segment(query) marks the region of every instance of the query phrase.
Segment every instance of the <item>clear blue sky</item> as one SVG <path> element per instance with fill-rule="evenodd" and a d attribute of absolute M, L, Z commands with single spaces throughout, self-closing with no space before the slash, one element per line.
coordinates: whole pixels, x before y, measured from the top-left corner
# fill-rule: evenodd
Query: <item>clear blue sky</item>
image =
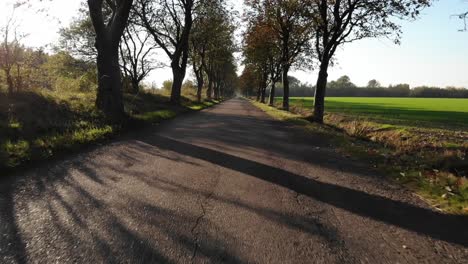
<path fill-rule="evenodd" d="M 402 44 L 398 46 L 393 44 L 390 40 L 382 39 L 363 40 L 344 46 L 337 54 L 337 65 L 330 70 L 330 80 L 335 79 L 346 74 L 358 85 L 365 85 L 369 79 L 377 79 L 384 85 L 400 83 L 408 83 L 413 86 L 423 85 L 448 86 L 463 86 L 468 87 L 468 32 L 458 32 L 463 26 L 463 22 L 456 18 L 450 18 L 450 15 L 468 11 L 468 1 L 462 0 L 438 0 L 431 8 L 424 10 L 421 18 L 414 22 L 402 22 L 403 28 Z M 82 1 L 76 0 L 53 0 L 55 6 L 49 9 L 49 15 L 46 19 L 43 14 L 34 14 L 34 9 L 22 10 L 18 12 L 23 31 L 29 34 L 25 44 L 31 46 L 42 46 L 57 40 L 57 20 L 66 25 L 74 15 Z M 162 69 L 157 71 L 151 76 L 151 80 L 159 84 L 165 80 L 171 78 L 171 71 L 167 69 Z M 291 74 L 306 82 L 315 83 L 316 73 L 312 72 L 295 72 Z M 0 0 L 0 19 L 6 17 L 10 12 L 9 0 Z M 242 9 L 242 0 L 230 0 L 238 9 Z"/>
<path fill-rule="evenodd" d="M 468 2 L 463 0 L 438 0 L 432 7 L 425 9 L 420 19 L 416 21 L 402 23 L 403 27 L 402 44 L 399 46 L 386 39 L 373 39 L 363 40 L 344 46 L 337 54 L 338 63 L 330 72 L 330 78 L 335 79 L 346 74 L 358 85 L 365 85 L 369 79 L 377 79 L 383 84 L 408 83 L 413 86 L 423 85 L 448 86 L 463 86 L 468 87 L 468 32 L 458 32 L 463 26 L 463 21 L 456 18 L 449 18 L 453 14 L 458 14 L 468 11 Z M 297 73 L 293 75 L 304 81 L 315 83 L 315 73 Z"/>

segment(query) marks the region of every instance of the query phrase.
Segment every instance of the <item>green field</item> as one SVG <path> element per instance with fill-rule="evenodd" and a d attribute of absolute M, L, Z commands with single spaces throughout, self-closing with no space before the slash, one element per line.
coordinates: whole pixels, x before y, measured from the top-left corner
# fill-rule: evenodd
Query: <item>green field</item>
<path fill-rule="evenodd" d="M 327 133 L 327 128 L 333 127 L 327 136 L 331 138 L 335 135 L 338 148 L 351 157 L 359 157 L 388 173 L 397 181 L 407 186 L 439 209 L 458 214 L 468 214 L 468 99 L 388 98 L 331 97 L 326 99 L 325 120 L 326 126 L 320 126 L 309 122 L 313 107 L 313 98 L 290 98 L 290 112 L 273 110 L 259 103 L 260 107 L 276 118 L 293 122 L 304 126 L 304 122 L 297 122 L 298 119 L 306 120 L 308 130 L 320 133 Z M 276 105 L 279 109 L 282 105 L 281 98 L 277 98 Z M 341 132 L 347 135 L 341 138 Z"/>
<path fill-rule="evenodd" d="M 337 97 L 331 97 L 326 99 L 326 112 L 334 113 L 349 114 L 354 115 L 382 123 L 413 126 L 453 128 L 462 127 L 468 127 L 468 99 L 445 99 L 411 98 L 359 98 Z M 291 105 L 311 109 L 313 105 L 313 98 L 291 98 Z"/>

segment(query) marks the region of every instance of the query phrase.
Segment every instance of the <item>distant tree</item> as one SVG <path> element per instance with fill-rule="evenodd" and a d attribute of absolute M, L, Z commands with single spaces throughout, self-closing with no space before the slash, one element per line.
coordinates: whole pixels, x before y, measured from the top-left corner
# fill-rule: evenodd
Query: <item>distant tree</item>
<path fill-rule="evenodd" d="M 97 52 L 98 88 L 96 106 L 105 113 L 108 118 L 115 121 L 120 121 L 124 115 L 124 107 L 123 103 L 121 74 L 119 60 L 119 45 L 128 21 L 129 15 L 133 4 L 133 0 L 88 0 L 89 13 L 91 18 L 96 38 L 95 44 Z M 107 18 L 104 14 L 106 7 L 111 10 L 111 16 Z"/>
<path fill-rule="evenodd" d="M 194 23 L 193 27 L 193 31 L 190 37 L 190 59 L 195 77 L 197 81 L 197 101 L 201 103 L 202 97 L 202 91 L 205 84 L 205 76 L 206 56 L 208 48 L 208 41 L 210 33 L 211 33 L 209 29 L 213 26 L 206 17 L 201 17 Z"/>
<path fill-rule="evenodd" d="M 326 93 L 328 74 L 328 69 L 338 47 L 344 44 L 365 38 L 382 37 L 380 36 L 391 37 L 398 43 L 400 37 L 401 27 L 397 22 L 397 19 L 415 19 L 419 14 L 421 9 L 430 5 L 431 0 L 391 0 L 387 1 L 377 0 L 337 0 L 333 1 L 325 0 L 313 0 L 313 7 L 315 15 L 313 24 L 315 36 L 314 44 L 316 53 L 320 64 L 316 87 L 316 93 L 314 103 L 314 119 L 318 122 L 323 123 L 325 97 Z"/>
<path fill-rule="evenodd" d="M 225 21 L 223 16 L 224 10 L 220 1 L 214 0 L 210 1 L 205 1 L 201 2 L 198 8 L 198 15 L 193 24 L 190 36 L 190 53 L 189 57 L 197 82 L 197 100 L 200 102 L 202 98 L 202 91 L 205 83 L 207 68 L 206 70 L 207 62 L 207 54 L 214 45 L 213 40 L 216 39 L 215 34 L 219 32 L 222 28 L 222 26 Z M 207 90 L 207 94 L 212 95 Z"/>
<path fill-rule="evenodd" d="M 305 83 L 301 82 L 300 80 L 293 76 L 289 76 L 290 91 L 290 95 L 294 97 L 312 97 L 314 94 L 314 89 L 315 89 L 312 85 Z M 278 86 L 278 91 L 277 95 L 282 97 L 283 93 L 282 86 L 280 83 Z"/>
<path fill-rule="evenodd" d="M 196 15 L 190 37 L 190 59 L 197 81 L 197 98 L 201 100 L 202 91 L 206 79 L 208 83 L 206 93 L 208 99 L 212 99 L 213 96 L 220 97 L 220 89 L 225 86 L 224 82 L 227 76 L 225 72 L 221 72 L 223 67 L 228 67 L 225 69 L 230 70 L 234 64 L 233 54 L 236 50 L 234 42 L 234 34 L 235 28 L 233 23 L 234 19 L 232 13 L 231 15 L 221 0 L 205 0 L 198 3 L 196 10 Z"/>
<path fill-rule="evenodd" d="M 350 78 L 346 75 L 343 76 L 339 78 L 335 81 L 330 82 L 329 85 L 330 88 L 339 89 L 345 89 L 354 88 L 357 86 L 353 83 L 352 83 Z"/>
<path fill-rule="evenodd" d="M 367 85 L 368 88 L 380 88 L 382 87 L 380 83 L 381 82 L 376 81 L 378 80 L 373 79 L 369 81 Z"/>
<path fill-rule="evenodd" d="M 399 84 L 395 85 L 390 85 L 388 88 L 389 92 L 392 96 L 393 97 L 409 97 L 411 92 L 410 85 L 408 84 Z"/>
<path fill-rule="evenodd" d="M 193 81 L 191 80 L 188 80 L 184 81 L 183 85 L 183 89 L 186 90 L 196 90 L 197 88 L 197 87 Z"/>
<path fill-rule="evenodd" d="M 297 88 L 302 85 L 301 81 L 297 78 L 293 76 L 288 76 L 289 83 L 291 87 Z"/>
<path fill-rule="evenodd" d="M 255 67 L 251 64 L 247 64 L 243 70 L 242 73 L 239 78 L 240 82 L 239 86 L 241 94 L 248 97 L 250 96 L 254 96 L 259 85 L 258 82 L 259 84 L 258 74 L 254 71 L 256 71 Z"/>
<path fill-rule="evenodd" d="M 273 34 L 272 28 L 267 24 L 265 22 L 262 17 L 259 17 L 251 20 L 244 34 L 244 42 L 243 47 L 244 63 L 255 68 L 254 72 L 258 75 L 257 100 L 263 103 L 265 103 L 267 87 L 271 68 L 270 64 L 272 61 L 272 57 L 275 57 L 276 52 L 275 51 L 277 46 Z"/>
<path fill-rule="evenodd" d="M 312 27 L 313 21 L 312 0 L 304 0 L 300 1 L 294 0 L 251 0 L 253 1 L 245 1 L 250 8 L 249 16 L 255 20 L 263 19 L 264 23 L 272 29 L 271 36 L 275 38 L 279 50 L 280 56 L 279 62 L 281 67 L 281 75 L 283 86 L 283 109 L 289 109 L 289 82 L 288 78 L 290 69 L 295 65 L 301 65 L 299 64 L 307 65 L 307 59 L 311 59 L 311 55 L 301 58 L 304 52 L 310 51 L 309 47 L 310 41 L 314 27 Z M 274 94 L 274 84 L 272 90 Z"/>

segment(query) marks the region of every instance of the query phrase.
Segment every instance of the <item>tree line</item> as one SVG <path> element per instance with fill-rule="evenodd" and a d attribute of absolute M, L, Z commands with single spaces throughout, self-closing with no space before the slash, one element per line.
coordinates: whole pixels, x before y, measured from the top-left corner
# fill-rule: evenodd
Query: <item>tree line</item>
<path fill-rule="evenodd" d="M 314 118 L 316 122 L 322 123 L 325 109 L 324 100 L 326 95 L 330 95 L 328 77 L 328 69 L 334 62 L 336 50 L 345 44 L 366 38 L 384 37 L 392 39 L 399 44 L 401 32 L 400 20 L 415 20 L 419 15 L 421 10 L 429 6 L 432 1 L 428 0 L 337 0 L 333 1 L 325 0 L 246 0 L 245 20 L 248 28 L 244 32 L 243 48 L 244 62 L 245 67 L 240 78 L 241 89 L 244 94 L 256 94 L 257 99 L 265 104 L 269 93 L 268 103 L 272 105 L 275 101 L 277 84 L 281 81 L 283 89 L 282 96 L 282 105 L 285 110 L 289 110 L 289 99 L 291 92 L 288 74 L 291 69 L 312 69 L 318 71 L 314 94 Z"/>
<path fill-rule="evenodd" d="M 399 43 L 401 32 L 400 20 L 416 20 L 421 10 L 431 4 L 432 0 L 391 0 L 387 1 L 373 0 L 245 0 L 244 20 L 246 28 L 243 34 L 242 50 L 244 69 L 241 78 L 237 79 L 236 71 L 234 31 L 232 12 L 223 0 L 87 0 L 87 5 L 82 9 L 81 18 L 62 31 L 62 47 L 71 54 L 79 55 L 80 59 L 93 61 L 97 69 L 97 93 L 96 106 L 111 119 L 120 120 L 124 117 L 123 98 L 124 83 L 131 83 L 134 92 L 139 89 L 139 83 L 156 67 L 150 56 L 156 48 L 161 50 L 170 62 L 173 78 L 170 101 L 174 104 L 180 104 L 181 91 L 188 67 L 192 67 L 196 77 L 199 100 L 205 87 L 207 99 L 233 94 L 237 81 L 241 84 L 250 83 L 249 87 L 255 87 L 257 99 L 266 103 L 267 87 L 271 87 L 268 100 L 270 104 L 274 103 L 277 84 L 281 82 L 283 89 L 283 109 L 289 110 L 290 85 L 288 76 L 291 69 L 312 69 L 318 71 L 314 95 L 314 120 L 323 123 L 324 103 L 328 85 L 328 69 L 334 63 L 336 50 L 345 44 L 366 38 L 385 37 Z M 7 49 L 7 57 L 13 53 Z M 11 43 L 6 37 L 5 43 Z"/>
<path fill-rule="evenodd" d="M 464 88 L 450 87 L 443 88 L 437 87 L 422 86 L 411 88 L 409 84 L 402 84 L 390 85 L 387 87 L 382 86 L 377 80 L 370 80 L 367 86 L 360 87 L 351 82 L 350 78 L 347 76 L 343 76 L 338 79 L 327 84 L 327 89 L 326 96 L 335 97 L 404 97 L 427 98 L 468 98 L 468 89 Z M 313 97 L 315 94 L 315 86 L 302 82 L 293 76 L 289 76 L 290 90 L 290 96 L 295 97 Z M 280 82 L 277 87 L 276 96 L 281 98 L 283 95 L 282 85 Z M 270 91 L 271 87 L 268 88 L 266 96 L 270 96 Z M 244 83 L 240 84 L 245 88 Z"/>

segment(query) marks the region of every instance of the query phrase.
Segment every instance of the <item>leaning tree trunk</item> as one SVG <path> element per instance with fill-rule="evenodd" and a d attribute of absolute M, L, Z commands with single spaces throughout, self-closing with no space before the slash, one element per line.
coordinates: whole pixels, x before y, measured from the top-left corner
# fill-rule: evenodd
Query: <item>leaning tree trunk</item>
<path fill-rule="evenodd" d="M 276 83 L 273 80 L 272 83 L 270 94 L 269 103 L 270 106 L 274 106 L 275 96 Z"/>
<path fill-rule="evenodd" d="M 289 72 L 289 66 L 284 66 L 283 69 L 283 77 L 282 75 L 283 83 L 283 87 L 284 91 L 283 96 L 283 109 L 287 111 L 289 111 L 289 91 L 290 91 L 288 74 Z"/>
<path fill-rule="evenodd" d="M 108 43 L 102 43 L 101 45 L 97 44 L 98 48 L 97 64 L 98 72 L 98 88 L 96 102 L 97 108 L 104 112 L 105 115 L 112 120 L 117 121 L 121 120 L 124 116 L 124 109 L 122 91 L 121 70 L 120 72 L 119 59 L 118 46 L 113 47 L 110 45 L 105 45 Z"/>
<path fill-rule="evenodd" d="M 328 78 L 328 70 L 329 60 L 324 59 L 321 64 L 319 73 L 317 81 L 316 88 L 314 104 L 314 113 L 313 117 L 315 121 L 319 123 L 323 123 L 325 105 L 325 101 L 326 89 Z"/>

